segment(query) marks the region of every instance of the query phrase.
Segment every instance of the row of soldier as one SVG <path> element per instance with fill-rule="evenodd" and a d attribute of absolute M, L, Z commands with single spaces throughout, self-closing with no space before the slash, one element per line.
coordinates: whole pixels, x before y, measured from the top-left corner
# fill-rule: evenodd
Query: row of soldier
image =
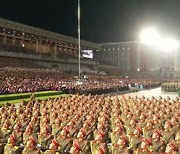
<path fill-rule="evenodd" d="M 87 153 L 100 154 L 111 153 L 115 154 L 124 153 L 178 153 L 180 145 L 180 113 L 179 111 L 180 107 L 179 98 L 174 99 L 174 100 L 158 98 L 159 99 L 153 98 L 149 99 L 144 97 L 114 98 L 108 96 L 106 99 L 103 95 L 97 96 L 72 95 L 67 97 L 55 99 L 49 99 L 46 101 L 30 101 L 27 105 L 23 102 L 17 107 L 13 105 L 10 106 L 7 104 L 1 107 L 1 118 L 0 125 L 1 129 L 0 136 L 0 153 L 4 152 L 5 154 L 14 153 L 65 153 L 80 154 Z"/>

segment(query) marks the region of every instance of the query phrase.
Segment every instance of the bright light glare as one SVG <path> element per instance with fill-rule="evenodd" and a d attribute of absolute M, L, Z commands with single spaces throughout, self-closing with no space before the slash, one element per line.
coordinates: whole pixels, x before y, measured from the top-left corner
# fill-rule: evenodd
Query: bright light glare
<path fill-rule="evenodd" d="M 141 41 L 149 45 L 153 45 L 157 44 L 158 41 L 159 43 L 160 36 L 156 30 L 151 28 L 146 28 L 148 29 L 144 29 L 141 34 L 140 37 Z"/>
<path fill-rule="evenodd" d="M 158 42 L 158 46 L 159 50 L 163 51 L 168 52 L 175 50 L 179 47 L 179 44 L 177 40 L 170 38 L 164 38 L 166 39 L 161 39 L 159 43 Z"/>

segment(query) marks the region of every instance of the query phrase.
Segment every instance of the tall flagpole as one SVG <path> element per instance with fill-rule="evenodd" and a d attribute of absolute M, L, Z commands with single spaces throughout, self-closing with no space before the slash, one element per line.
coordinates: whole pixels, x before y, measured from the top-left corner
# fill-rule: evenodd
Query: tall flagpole
<path fill-rule="evenodd" d="M 81 50 L 80 37 L 80 0 L 78 0 L 78 43 L 79 57 L 79 79 L 81 79 L 81 73 L 80 68 L 81 70 L 80 63 L 80 59 L 81 53 L 80 55 Z"/>

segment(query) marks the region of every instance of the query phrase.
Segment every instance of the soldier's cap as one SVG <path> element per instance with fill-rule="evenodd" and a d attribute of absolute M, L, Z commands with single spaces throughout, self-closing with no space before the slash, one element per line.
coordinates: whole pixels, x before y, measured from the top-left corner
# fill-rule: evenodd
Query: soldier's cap
<path fill-rule="evenodd" d="M 58 117 L 55 122 L 57 125 L 57 123 L 61 123 L 61 119 Z"/>
<path fill-rule="evenodd" d="M 31 136 L 30 135 L 29 140 L 33 145 L 36 145 L 36 142 L 33 136 Z"/>
<path fill-rule="evenodd" d="M 174 151 L 178 151 L 178 148 L 176 143 L 172 141 L 172 143 L 171 141 L 168 145 L 172 147 Z"/>
<path fill-rule="evenodd" d="M 14 129 L 19 128 L 21 128 L 22 127 L 20 123 L 21 122 L 17 122 L 14 126 Z"/>
<path fill-rule="evenodd" d="M 105 150 L 101 147 L 99 147 L 98 150 L 100 153 L 101 154 L 105 154 Z"/>
<path fill-rule="evenodd" d="M 137 123 L 138 121 L 134 118 L 133 117 L 130 121 L 130 122 Z"/>
<path fill-rule="evenodd" d="M 52 140 L 52 143 L 57 147 L 59 147 L 59 144 L 55 138 Z"/>
<path fill-rule="evenodd" d="M 65 134 L 69 134 L 69 131 L 67 127 L 64 127 L 63 130 L 67 133 Z"/>
<path fill-rule="evenodd" d="M 168 95 L 167 98 L 169 101 L 171 99 Z"/>
<path fill-rule="evenodd" d="M 122 135 L 121 138 L 123 142 L 127 143 L 128 141 L 127 137 L 124 135 Z"/>
<path fill-rule="evenodd" d="M 103 132 L 99 131 L 98 131 L 102 138 L 106 137 L 105 136 L 105 134 Z"/>
<path fill-rule="evenodd" d="M 178 120 L 177 116 L 173 116 L 171 119 L 171 123 L 172 121 L 173 120 L 178 121 Z"/>
<path fill-rule="evenodd" d="M 117 122 L 119 123 L 116 123 L 117 128 L 121 130 L 124 130 L 124 128 L 121 122 Z"/>
<path fill-rule="evenodd" d="M 73 142 L 73 146 L 75 147 L 77 151 L 81 151 L 81 149 L 78 143 L 77 142 Z"/>
<path fill-rule="evenodd" d="M 152 144 L 151 140 L 147 138 L 143 138 L 142 141 L 149 145 L 153 145 Z"/>
<path fill-rule="evenodd" d="M 169 120 L 164 123 L 167 123 L 171 128 L 173 126 L 172 122 Z"/>
<path fill-rule="evenodd" d="M 80 131 L 83 135 L 84 137 L 86 135 L 85 131 L 82 127 L 82 129 L 80 129 L 79 133 Z"/>
<path fill-rule="evenodd" d="M 147 121 L 153 125 L 154 124 L 153 120 L 152 121 L 151 119 Z"/>
<path fill-rule="evenodd" d="M 50 129 L 48 125 L 46 125 L 45 128 L 46 132 L 49 133 L 50 133 Z"/>
<path fill-rule="evenodd" d="M 162 136 L 161 132 L 159 130 L 155 130 L 154 133 L 155 133 L 159 136 Z"/>
<path fill-rule="evenodd" d="M 142 131 L 141 127 L 137 126 L 135 129 L 140 133 L 142 133 Z"/>
<path fill-rule="evenodd" d="M 13 142 L 14 141 L 16 140 L 15 135 L 13 132 L 10 136 L 10 138 Z"/>

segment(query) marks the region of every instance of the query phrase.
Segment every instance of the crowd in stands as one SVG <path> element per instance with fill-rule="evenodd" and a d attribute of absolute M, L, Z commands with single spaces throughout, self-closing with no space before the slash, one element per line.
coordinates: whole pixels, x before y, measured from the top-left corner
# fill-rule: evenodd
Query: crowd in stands
<path fill-rule="evenodd" d="M 6 57 L 0 57 L 0 68 L 7 68 L 5 67 L 12 68 L 26 68 L 37 69 L 41 69 L 44 67 L 37 65 L 39 64 L 34 63 L 34 61 L 29 59 L 14 58 Z"/>
<path fill-rule="evenodd" d="M 135 84 L 142 85 L 146 88 L 155 86 L 160 85 L 160 82 L 156 81 L 141 79 L 126 79 L 110 76 L 97 76 L 99 75 L 90 76 L 86 79 L 82 80 L 81 82 L 77 82 L 77 78 L 76 80 L 73 76 L 60 72 L 55 72 L 48 70 L 41 69 L 15 68 L 4 68 L 0 69 L 0 94 L 14 93 L 33 92 L 47 90 L 63 90 L 67 93 L 71 93 L 73 94 L 77 93 L 82 94 L 98 94 L 114 92 L 127 90 L 129 89 L 128 85 L 131 84 L 131 85 Z"/>
<path fill-rule="evenodd" d="M 24 154 L 33 153 L 55 154 L 57 152 L 61 153 L 82 154 L 129 154 L 127 153 L 146 154 L 154 153 L 163 154 L 179 154 L 180 152 L 180 102 L 179 97 L 172 100 L 169 97 L 165 99 L 160 97 L 159 98 L 131 97 L 105 97 L 102 95 L 89 96 L 81 95 L 70 96 L 53 99 L 50 98 L 45 101 L 41 101 L 33 99 L 27 103 L 22 103 L 17 107 L 14 105 L 5 105 L 0 108 L 0 153 L 20 153 Z"/>

